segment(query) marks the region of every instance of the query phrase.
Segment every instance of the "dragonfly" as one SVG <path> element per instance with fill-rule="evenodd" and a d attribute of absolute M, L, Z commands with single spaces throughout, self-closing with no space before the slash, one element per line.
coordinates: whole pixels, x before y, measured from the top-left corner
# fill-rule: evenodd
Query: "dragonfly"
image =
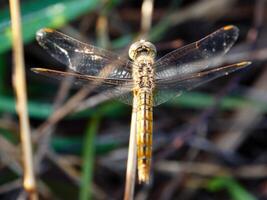
<path fill-rule="evenodd" d="M 63 79 L 69 77 L 73 77 L 75 83 L 79 85 L 95 85 L 96 92 L 113 91 L 105 94 L 116 95 L 119 100 L 125 103 L 133 106 L 133 112 L 136 113 L 136 144 L 138 180 L 142 183 L 148 183 L 150 178 L 150 174 L 152 151 L 153 113 L 153 107 L 161 104 L 184 92 L 192 89 L 202 84 L 248 66 L 252 62 L 246 61 L 240 62 L 223 66 L 218 66 L 218 59 L 228 52 L 229 50 L 237 40 L 239 31 L 237 27 L 232 25 L 228 25 L 221 28 L 201 39 L 195 42 L 175 50 L 156 60 L 156 48 L 151 42 L 144 40 L 140 40 L 132 44 L 129 49 L 128 55 L 118 55 L 110 51 L 105 50 L 92 45 L 83 43 L 64 34 L 51 29 L 45 28 L 38 31 L 36 37 L 39 44 L 53 57 L 68 67 L 69 71 L 61 71 L 44 68 L 31 68 L 34 72 L 58 79 Z"/>

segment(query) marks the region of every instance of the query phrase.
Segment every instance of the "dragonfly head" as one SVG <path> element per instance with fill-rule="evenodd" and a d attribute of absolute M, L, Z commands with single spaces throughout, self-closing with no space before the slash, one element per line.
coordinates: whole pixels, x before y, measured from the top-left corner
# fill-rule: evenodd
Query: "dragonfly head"
<path fill-rule="evenodd" d="M 129 56 L 132 60 L 134 60 L 141 55 L 145 55 L 150 56 L 153 58 L 157 57 L 156 56 L 156 47 L 150 42 L 143 40 L 139 40 L 131 45 L 128 52 Z"/>

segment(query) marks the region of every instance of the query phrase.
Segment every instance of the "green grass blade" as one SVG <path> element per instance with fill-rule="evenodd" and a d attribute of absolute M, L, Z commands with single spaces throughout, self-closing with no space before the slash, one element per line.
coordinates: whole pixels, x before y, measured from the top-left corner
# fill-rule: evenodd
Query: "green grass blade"
<path fill-rule="evenodd" d="M 24 42 L 28 42 L 34 39 L 36 31 L 43 27 L 58 28 L 62 26 L 69 21 L 73 20 L 78 17 L 87 12 L 91 11 L 99 6 L 99 1 L 95 0 L 44 0 L 36 0 L 22 5 L 22 16 L 23 38 Z M 0 54 L 10 49 L 12 44 L 11 41 L 10 17 L 8 7 L 4 10 L 0 10 L 0 45 Z"/>
<path fill-rule="evenodd" d="M 182 95 L 164 104 L 165 106 L 174 107 L 189 108 L 202 109 L 213 105 L 215 100 L 213 96 L 209 94 L 197 92 L 187 92 Z M 267 112 L 267 106 L 266 102 L 256 100 L 252 100 L 242 97 L 226 96 L 221 100 L 219 105 L 221 110 L 230 110 L 237 109 L 248 106 L 252 106 Z M 52 105 L 47 103 L 43 103 L 35 101 L 30 100 L 28 105 L 29 109 L 29 113 L 30 117 L 40 119 L 45 119 L 51 115 L 53 110 Z M 126 106 L 116 101 L 106 102 L 105 106 L 100 108 L 99 112 L 101 112 L 102 116 L 113 117 L 120 116 L 127 111 Z M 13 97 L 4 96 L 0 94 L 0 112 L 6 112 L 10 113 L 15 114 L 15 102 Z M 92 108 L 70 116 L 72 119 L 73 117 L 78 118 L 92 116 L 97 110 L 97 108 Z"/>
<path fill-rule="evenodd" d="M 51 104 L 36 102 L 30 101 L 29 103 L 28 101 L 29 116 L 34 118 L 41 119 L 45 119 L 52 114 L 53 109 Z M 16 114 L 15 104 L 15 100 L 14 97 L 9 97 L 0 95 L 0 112 L 7 112 L 9 113 Z"/>
<path fill-rule="evenodd" d="M 83 146 L 83 159 L 82 172 L 80 190 L 79 199 L 82 200 L 87 200 L 92 198 L 92 193 L 91 188 L 92 190 L 93 170 L 95 151 L 95 136 L 99 125 L 100 119 L 98 116 L 94 116 L 90 122 L 86 130 L 85 138 Z"/>
<path fill-rule="evenodd" d="M 237 182 L 237 181 L 230 177 L 217 177 L 208 182 L 208 190 L 214 192 L 226 189 L 228 192 L 232 200 L 255 200 L 257 199 Z"/>
<path fill-rule="evenodd" d="M 52 104 L 30 100 L 29 102 L 28 100 L 29 116 L 32 118 L 39 119 L 44 120 L 42 119 L 47 119 L 53 112 L 53 108 Z M 116 117 L 121 115 L 127 111 L 126 106 L 118 102 L 108 102 L 104 104 L 106 105 L 100 108 L 100 111 L 104 113 L 105 116 L 110 117 Z M 2 96 L 0 93 L 0 113 L 3 112 L 7 112 L 12 114 L 16 114 L 15 105 L 15 101 L 14 97 Z M 77 118 L 81 118 L 93 116 L 95 112 L 98 112 L 97 108 L 91 108 L 93 109 L 88 109 L 71 115 L 67 117 L 68 119 Z"/>
<path fill-rule="evenodd" d="M 82 147 L 83 140 L 84 139 L 79 136 L 73 137 L 62 136 L 58 136 L 56 133 L 54 137 L 51 140 L 51 145 L 54 151 L 59 153 L 62 152 L 66 153 L 67 152 L 71 154 L 81 155 L 82 153 L 81 147 Z M 104 142 L 96 139 L 95 142 L 96 155 L 103 155 L 115 149 L 120 147 L 125 144 L 121 141 L 116 139 L 111 139 L 107 141 L 105 140 Z M 80 135 L 78 132 L 76 135 Z"/>

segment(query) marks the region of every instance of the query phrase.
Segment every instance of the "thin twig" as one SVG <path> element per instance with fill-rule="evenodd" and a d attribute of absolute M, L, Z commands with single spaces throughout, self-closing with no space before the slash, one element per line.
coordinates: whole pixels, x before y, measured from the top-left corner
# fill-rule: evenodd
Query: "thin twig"
<path fill-rule="evenodd" d="M 6 165 L 15 172 L 19 175 L 22 175 L 23 173 L 22 167 L 20 161 L 20 152 L 18 148 L 16 148 L 16 146 L 12 144 L 7 140 L 3 137 L 0 137 L 0 142 L 1 162 Z"/>
<path fill-rule="evenodd" d="M 22 180 L 20 179 L 16 179 L 15 181 L 9 182 L 1 185 L 0 188 L 0 194 L 6 193 L 16 189 L 21 188 Z"/>
<path fill-rule="evenodd" d="M 125 187 L 124 200 L 132 200 L 134 195 L 134 190 L 136 175 L 136 129 L 137 123 L 136 125 L 137 117 L 137 100 L 134 95 L 133 102 L 132 115 L 131 122 L 131 126 L 128 151 L 127 169 L 126 172 L 126 182 Z"/>
<path fill-rule="evenodd" d="M 30 134 L 30 128 L 28 115 L 27 100 L 27 95 L 25 75 L 24 58 L 23 59 L 24 54 L 23 47 L 21 27 L 20 9 L 19 0 L 10 0 L 10 5 L 12 28 L 13 47 L 14 55 L 13 54 L 14 64 L 13 84 L 17 97 L 17 111 L 19 116 L 20 124 L 21 138 L 22 148 L 24 167 L 24 179 L 23 184 L 26 191 L 28 192 L 31 199 L 37 199 L 38 197 L 37 195 L 33 164 L 32 148 Z"/>
<path fill-rule="evenodd" d="M 90 88 L 84 87 L 78 92 L 63 105 L 54 112 L 48 119 L 35 130 L 36 134 L 35 133 L 34 141 L 38 141 L 42 135 L 47 133 L 48 130 L 52 127 L 59 121 L 73 110 L 81 100 L 85 98 L 90 92 L 92 90 L 88 89 Z"/>
<path fill-rule="evenodd" d="M 234 168 L 229 168 L 229 167 L 213 163 L 197 162 L 181 162 L 177 163 L 176 161 L 160 161 L 155 164 L 155 169 L 169 174 L 177 175 L 177 173 L 187 173 L 210 177 L 213 176 L 223 175 L 228 176 L 233 176 L 241 178 L 250 179 L 256 179 L 263 178 L 267 176 L 267 168 L 266 164 L 254 164 L 244 165 Z"/>
<path fill-rule="evenodd" d="M 35 170 L 37 174 L 39 174 L 41 170 L 41 163 L 47 152 L 48 151 L 51 138 L 53 132 L 55 128 L 55 126 L 50 126 L 49 130 L 47 130 L 47 133 L 43 135 L 42 139 L 38 141 L 38 146 L 35 155 Z M 62 103 L 63 103 L 67 96 L 71 87 L 72 81 L 73 83 L 73 79 L 72 77 L 68 77 L 61 81 L 60 86 L 54 101 L 53 108 L 54 109 L 55 109 L 59 108 Z"/>
<path fill-rule="evenodd" d="M 47 153 L 47 157 L 69 177 L 76 185 L 79 185 L 80 183 L 80 179 L 81 175 L 79 171 L 73 166 L 72 165 L 74 164 L 70 162 L 70 160 L 64 157 L 64 158 L 57 156 L 54 152 L 48 151 Z M 92 192 L 94 196 L 97 199 L 107 199 L 107 196 L 105 192 L 98 186 L 94 184 L 92 186 Z"/>

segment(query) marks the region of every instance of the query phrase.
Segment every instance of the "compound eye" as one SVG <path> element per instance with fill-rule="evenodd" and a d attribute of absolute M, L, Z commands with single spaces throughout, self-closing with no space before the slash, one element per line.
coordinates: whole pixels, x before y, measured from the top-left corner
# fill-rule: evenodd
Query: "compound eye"
<path fill-rule="evenodd" d="M 155 46 L 151 43 L 147 41 L 141 40 L 139 41 L 134 43 L 130 46 L 129 51 L 129 57 L 133 60 L 135 60 L 142 52 L 146 52 L 146 54 L 147 54 L 153 57 L 153 59 L 156 55 L 156 50 Z"/>

